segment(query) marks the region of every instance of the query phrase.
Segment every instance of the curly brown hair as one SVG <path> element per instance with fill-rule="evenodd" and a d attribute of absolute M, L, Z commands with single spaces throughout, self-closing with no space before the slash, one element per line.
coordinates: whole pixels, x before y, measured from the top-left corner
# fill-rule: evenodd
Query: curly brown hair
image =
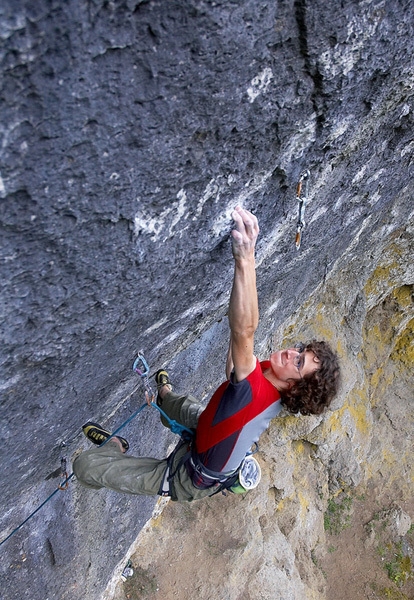
<path fill-rule="evenodd" d="M 331 348 L 327 342 L 313 340 L 305 344 L 305 351 L 312 351 L 320 361 L 320 366 L 318 370 L 310 374 L 306 375 L 300 380 L 295 380 L 291 388 L 287 391 L 283 392 L 281 400 L 283 405 L 292 413 L 300 413 L 304 415 L 316 414 L 321 414 L 330 404 L 339 389 L 340 381 L 340 368 L 338 356 Z"/>

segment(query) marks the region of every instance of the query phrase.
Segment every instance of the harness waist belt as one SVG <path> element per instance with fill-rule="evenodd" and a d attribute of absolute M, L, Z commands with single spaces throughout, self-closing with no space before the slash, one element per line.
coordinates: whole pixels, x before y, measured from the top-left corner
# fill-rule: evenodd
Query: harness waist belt
<path fill-rule="evenodd" d="M 200 489 L 205 489 L 211 487 L 217 483 L 223 483 L 238 472 L 239 468 L 226 472 L 219 472 L 211 470 L 204 466 L 196 453 L 192 453 L 186 465 L 187 466 L 187 470 L 192 479 L 194 486 Z"/>

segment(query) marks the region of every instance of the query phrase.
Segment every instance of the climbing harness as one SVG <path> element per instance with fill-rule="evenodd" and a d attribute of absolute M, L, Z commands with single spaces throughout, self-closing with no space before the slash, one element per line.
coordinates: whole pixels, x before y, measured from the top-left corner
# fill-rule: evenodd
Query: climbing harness
<path fill-rule="evenodd" d="M 158 492 L 158 495 L 165 497 L 170 497 L 173 501 L 177 499 L 174 489 L 173 479 L 181 467 L 186 464 L 191 454 L 192 440 L 184 439 L 182 436 L 176 446 L 167 458 L 167 465 L 164 472 Z M 173 467 L 174 461 L 177 454 L 185 445 L 186 447 L 186 452 L 180 460 L 174 470 Z"/>
<path fill-rule="evenodd" d="M 196 455 L 192 455 L 190 464 L 198 474 L 202 476 L 205 481 L 207 477 L 212 481 L 212 485 L 217 484 L 210 496 L 215 495 L 221 491 L 225 496 L 226 491 L 238 494 L 246 493 L 250 490 L 255 488 L 259 485 L 261 478 L 261 469 L 259 464 L 252 455 L 258 451 L 258 444 L 255 442 L 256 449 L 247 453 L 245 457 L 237 469 L 231 473 L 215 472 L 208 469 L 201 463 Z"/>
<path fill-rule="evenodd" d="M 309 170 L 305 170 L 301 175 L 298 182 L 296 192 L 296 198 L 299 204 L 298 209 L 298 218 L 297 222 L 296 235 L 295 239 L 296 249 L 299 250 L 301 245 L 302 231 L 305 226 L 304 216 L 306 205 L 309 199 L 308 197 L 308 193 L 310 174 Z"/>

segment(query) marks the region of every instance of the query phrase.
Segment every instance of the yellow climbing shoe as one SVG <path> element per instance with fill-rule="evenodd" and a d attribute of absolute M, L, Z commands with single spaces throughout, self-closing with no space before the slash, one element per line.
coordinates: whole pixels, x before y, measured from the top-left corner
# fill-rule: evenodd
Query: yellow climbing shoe
<path fill-rule="evenodd" d="M 108 431 L 103 428 L 98 424 L 94 422 L 88 422 L 82 426 L 83 433 L 91 442 L 97 445 L 102 445 L 112 434 Z M 129 444 L 127 440 L 117 435 L 117 439 L 119 439 L 126 453 L 129 448 Z"/>

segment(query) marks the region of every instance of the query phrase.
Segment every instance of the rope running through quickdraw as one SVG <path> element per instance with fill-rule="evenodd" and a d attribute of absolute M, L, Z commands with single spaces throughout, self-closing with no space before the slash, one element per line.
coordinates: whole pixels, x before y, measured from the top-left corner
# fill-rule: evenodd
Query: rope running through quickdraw
<path fill-rule="evenodd" d="M 61 449 L 61 477 L 63 480 L 58 486 L 31 514 L 5 538 L 0 543 L 0 547 L 16 533 L 33 517 L 60 491 L 68 490 L 69 482 L 74 476 L 73 471 L 69 476 L 67 472 L 67 458 L 63 453 L 66 446 L 65 442 L 62 442 L 60 447 Z M 147 401 L 142 405 L 104 441 L 101 446 L 105 445 L 114 437 L 140 413 L 149 405 L 153 406 L 159 410 L 171 425 L 171 430 L 181 436 L 184 430 L 193 435 L 192 431 L 169 419 L 167 415 L 155 404 Z M 155 396 L 152 391 L 148 380 L 149 368 L 147 363 L 142 353 L 139 353 L 138 357 L 134 363 L 134 371 L 140 374 L 142 380 L 149 398 L 151 399 Z M 140 371 L 140 367 L 145 367 Z"/>
<path fill-rule="evenodd" d="M 194 436 L 194 431 L 169 418 L 167 414 L 154 402 L 155 395 L 149 383 L 149 366 L 142 352 L 139 352 L 137 357 L 133 365 L 133 370 L 140 376 L 145 388 L 147 404 L 157 409 L 167 421 L 172 432 L 183 437 Z"/>
<path fill-rule="evenodd" d="M 308 197 L 308 193 L 310 174 L 309 170 L 305 170 L 301 175 L 298 182 L 296 192 L 296 198 L 299 204 L 298 211 L 298 217 L 297 224 L 296 235 L 295 239 L 296 249 L 299 250 L 301 245 L 302 231 L 305 226 L 304 216 L 306 205 L 309 199 Z"/>

